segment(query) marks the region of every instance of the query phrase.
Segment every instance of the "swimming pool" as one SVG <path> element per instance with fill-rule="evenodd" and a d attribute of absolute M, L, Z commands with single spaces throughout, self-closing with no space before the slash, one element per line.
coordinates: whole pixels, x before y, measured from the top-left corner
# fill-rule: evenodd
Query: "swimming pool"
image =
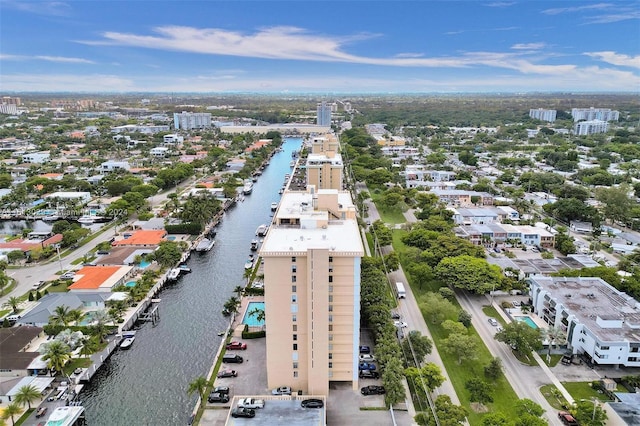
<path fill-rule="evenodd" d="M 534 329 L 538 329 L 538 327 L 535 323 L 530 317 L 526 316 L 519 316 L 514 318 L 516 319 L 516 320 L 524 322 L 530 327 Z"/>
<path fill-rule="evenodd" d="M 168 236 L 167 239 L 169 241 L 174 241 L 176 238 L 176 236 Z"/>
<path fill-rule="evenodd" d="M 139 264 L 138 266 L 140 269 L 144 269 L 148 267 L 148 266 L 152 263 L 146 260 L 142 260 Z"/>
<path fill-rule="evenodd" d="M 254 313 L 252 316 L 251 312 L 256 309 L 264 311 L 265 306 L 265 302 L 249 302 L 243 318 L 243 324 L 251 326 L 257 326 L 255 327 L 263 326 L 265 323 L 264 319 L 258 321 L 256 318 L 257 315 Z"/>
<path fill-rule="evenodd" d="M 135 287 L 136 285 L 136 281 L 130 281 L 125 284 L 126 287 Z"/>
<path fill-rule="evenodd" d="M 83 326 L 89 326 L 94 320 L 94 315 L 95 311 L 89 311 L 88 313 L 87 311 L 81 321 L 78 322 L 78 325 Z"/>

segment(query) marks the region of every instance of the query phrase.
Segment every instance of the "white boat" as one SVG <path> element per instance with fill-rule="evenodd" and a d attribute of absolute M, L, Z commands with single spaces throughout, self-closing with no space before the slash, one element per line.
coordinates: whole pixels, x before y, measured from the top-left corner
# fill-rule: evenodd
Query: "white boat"
<path fill-rule="evenodd" d="M 251 251 L 257 251 L 259 247 L 259 240 L 255 239 L 253 241 L 252 239 L 251 245 L 250 247 Z"/>
<path fill-rule="evenodd" d="M 93 224 L 95 221 L 95 217 L 91 216 L 83 216 L 78 219 L 78 223 L 85 224 Z"/>
<path fill-rule="evenodd" d="M 276 202 L 272 202 L 271 205 L 271 211 L 276 211 L 278 206 L 278 203 Z"/>
<path fill-rule="evenodd" d="M 290 162 L 290 166 L 291 168 L 295 167 L 296 161 L 294 160 Z"/>
<path fill-rule="evenodd" d="M 203 238 L 197 245 L 195 250 L 198 252 L 205 252 L 210 251 L 213 247 L 215 243 L 215 240 L 210 240 L 206 238 Z"/>
<path fill-rule="evenodd" d="M 191 268 L 190 268 L 185 264 L 180 264 L 177 269 L 179 269 L 181 273 L 189 273 L 191 272 Z"/>
<path fill-rule="evenodd" d="M 253 188 L 253 182 L 250 180 L 246 181 L 245 181 L 242 192 L 243 192 L 243 194 L 247 195 L 251 193 Z"/>
<path fill-rule="evenodd" d="M 135 337 L 128 337 L 124 339 L 123 339 L 119 346 L 119 348 L 124 350 L 129 349 L 132 345 L 135 339 Z"/>
<path fill-rule="evenodd" d="M 268 230 L 268 226 L 264 224 L 262 224 L 257 228 L 256 233 L 257 236 L 262 236 L 260 237 L 266 236 Z"/>
<path fill-rule="evenodd" d="M 47 215 L 43 217 L 42 216 L 42 220 L 47 222 L 51 222 L 56 221 L 60 219 L 60 216 L 56 215 Z"/>
<path fill-rule="evenodd" d="M 167 279 L 171 281 L 173 281 L 177 280 L 180 275 L 181 271 L 177 268 L 174 268 L 170 270 L 167 276 Z"/>
<path fill-rule="evenodd" d="M 253 268 L 254 264 L 254 263 L 253 259 L 248 259 L 245 264 L 244 268 L 246 269 L 250 269 Z"/>

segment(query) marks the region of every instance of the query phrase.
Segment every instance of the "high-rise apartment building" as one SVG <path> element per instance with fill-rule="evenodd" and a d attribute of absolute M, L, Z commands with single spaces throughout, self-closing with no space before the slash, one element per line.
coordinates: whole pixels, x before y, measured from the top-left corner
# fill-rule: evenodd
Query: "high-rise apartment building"
<path fill-rule="evenodd" d="M 335 190 L 320 190 L 310 187 L 307 192 L 285 192 L 260 251 L 264 266 L 267 379 L 269 387 L 290 386 L 307 394 L 328 395 L 330 382 L 347 382 L 356 390 L 358 385 L 358 356 L 360 313 L 360 264 L 364 252 L 356 217 L 356 210 L 349 193 Z"/>
<path fill-rule="evenodd" d="M 211 113 L 197 113 L 187 112 L 183 111 L 182 113 L 174 113 L 174 127 L 176 131 L 181 129 L 185 130 L 203 129 L 211 127 Z"/>
<path fill-rule="evenodd" d="M 600 120 L 592 120 L 588 121 L 582 121 L 575 124 L 574 129 L 574 134 L 579 135 L 589 135 L 599 133 L 606 133 L 608 130 L 608 122 Z"/>
<path fill-rule="evenodd" d="M 557 111 L 548 109 L 539 108 L 537 109 L 530 109 L 529 115 L 531 118 L 549 122 L 554 122 L 556 119 Z"/>
<path fill-rule="evenodd" d="M 331 113 L 332 109 L 331 104 L 327 104 L 327 102 L 323 101 L 317 104 L 317 126 L 331 126 Z"/>
<path fill-rule="evenodd" d="M 14 104 L 18 106 L 22 105 L 21 104 L 21 98 L 19 97 L 3 96 L 1 100 L 0 99 L 0 103 L 5 104 Z"/>
<path fill-rule="evenodd" d="M 576 122 L 581 120 L 585 120 L 589 121 L 593 120 L 612 121 L 618 121 L 619 117 L 619 111 L 612 110 L 607 108 L 592 108 L 573 108 L 571 112 L 575 123 Z"/>
<path fill-rule="evenodd" d="M 17 105 L 15 104 L 6 104 L 2 103 L 1 105 L 0 103 L 0 114 L 17 115 L 18 113 Z"/>
<path fill-rule="evenodd" d="M 319 189 L 333 189 L 342 190 L 343 171 L 344 167 L 341 155 L 338 153 L 339 149 L 339 142 L 337 138 L 334 134 L 327 134 L 321 137 L 316 137 L 312 140 L 311 151 L 307 158 L 306 165 L 307 187 L 312 185 Z"/>

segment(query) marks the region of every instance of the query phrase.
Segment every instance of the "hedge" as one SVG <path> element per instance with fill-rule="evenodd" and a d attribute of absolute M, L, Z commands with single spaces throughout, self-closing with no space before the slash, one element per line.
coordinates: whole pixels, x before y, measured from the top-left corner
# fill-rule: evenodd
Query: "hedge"
<path fill-rule="evenodd" d="M 180 234 L 199 235 L 202 230 L 202 225 L 199 223 L 188 222 L 188 223 L 177 224 L 171 225 L 165 225 L 165 230 L 170 234 Z"/>

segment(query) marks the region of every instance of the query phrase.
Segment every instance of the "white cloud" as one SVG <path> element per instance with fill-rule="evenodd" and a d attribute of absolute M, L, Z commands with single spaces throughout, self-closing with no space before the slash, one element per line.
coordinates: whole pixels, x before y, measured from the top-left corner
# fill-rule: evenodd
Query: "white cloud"
<path fill-rule="evenodd" d="M 50 62 L 67 63 L 74 63 L 95 64 L 95 62 L 87 59 L 71 57 L 40 55 L 31 56 L 23 55 L 0 54 L 0 59 L 3 60 L 21 61 L 38 60 L 46 61 Z"/>
<path fill-rule="evenodd" d="M 585 24 L 602 24 L 613 23 L 627 20 L 636 19 L 640 19 L 640 11 L 636 10 L 629 10 L 623 11 L 619 9 L 617 10 L 620 13 L 607 14 L 590 17 L 585 19 Z"/>
<path fill-rule="evenodd" d="M 537 42 L 539 43 L 519 43 L 512 46 L 511 45 L 511 49 L 518 50 L 539 50 L 547 46 L 546 45 L 546 44 L 542 42 Z"/>
<path fill-rule="evenodd" d="M 612 51 L 601 51 L 599 52 L 585 52 L 584 54 L 591 57 L 614 65 L 621 66 L 631 67 L 640 69 L 640 55 L 635 56 L 631 56 L 617 53 Z"/>
<path fill-rule="evenodd" d="M 512 2 L 496 1 L 498 2 L 494 2 L 486 4 L 483 6 L 492 7 L 508 7 L 516 4 L 516 2 Z"/>
<path fill-rule="evenodd" d="M 395 55 L 394 57 L 399 58 L 417 58 L 422 57 L 425 55 L 421 53 L 415 53 L 407 52 L 405 53 L 400 53 Z"/>
<path fill-rule="evenodd" d="M 550 15 L 555 15 L 559 14 L 566 13 L 578 12 L 588 10 L 598 10 L 607 9 L 613 7 L 614 5 L 610 3 L 599 3 L 595 4 L 592 4 L 580 6 L 576 6 L 557 8 L 553 8 L 547 9 L 542 11 L 542 13 Z"/>
<path fill-rule="evenodd" d="M 18 91 L 38 92 L 59 91 L 88 92 L 118 92 L 135 91 L 139 86 L 135 84 L 133 79 L 114 75 L 86 74 L 12 74 L 6 75 L 2 77 L 5 90 Z"/>
<path fill-rule="evenodd" d="M 55 1 L 23 1 L 3 0 L 3 7 L 29 13 L 32 13 L 40 15 L 63 16 L 67 16 L 71 11 L 71 7 L 68 3 Z"/>

